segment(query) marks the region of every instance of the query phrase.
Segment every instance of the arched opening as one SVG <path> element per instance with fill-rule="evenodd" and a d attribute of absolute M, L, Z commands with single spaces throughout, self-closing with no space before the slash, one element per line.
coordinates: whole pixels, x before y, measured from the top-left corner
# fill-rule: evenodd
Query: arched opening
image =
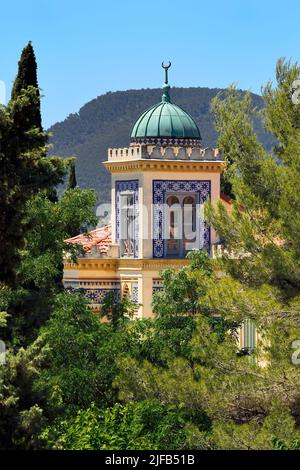
<path fill-rule="evenodd" d="M 176 257 L 180 256 L 181 246 L 181 207 L 180 202 L 178 197 L 174 195 L 171 195 L 167 197 L 166 203 L 168 208 L 168 213 L 166 219 L 167 227 L 167 256 L 172 256 Z"/>
<path fill-rule="evenodd" d="M 187 252 L 197 247 L 197 214 L 196 210 L 197 204 L 197 195 L 193 193 L 194 194 L 175 193 L 177 194 L 169 194 L 166 198 L 165 212 L 164 217 L 165 235 L 166 257 L 182 258 L 186 256 Z"/>

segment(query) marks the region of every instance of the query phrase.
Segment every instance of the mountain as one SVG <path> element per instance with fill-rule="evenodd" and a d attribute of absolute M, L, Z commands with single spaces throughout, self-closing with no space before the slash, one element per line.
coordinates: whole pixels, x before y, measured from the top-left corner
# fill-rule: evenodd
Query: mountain
<path fill-rule="evenodd" d="M 64 121 L 54 124 L 49 130 L 52 135 L 50 142 L 52 146 L 50 153 L 64 157 L 71 156 L 77 156 L 76 167 L 77 183 L 84 188 L 95 188 L 99 196 L 99 202 L 109 201 L 110 195 L 110 176 L 101 163 L 107 159 L 107 147 L 127 147 L 129 144 L 131 128 L 140 114 L 146 109 L 161 100 L 162 89 L 143 89 L 125 91 L 109 92 L 100 96 L 84 105 L 78 113 L 69 115 Z M 216 146 L 217 135 L 213 122 L 213 116 L 210 110 L 210 104 L 213 97 L 225 90 L 204 88 L 171 88 L 171 100 L 190 113 L 198 124 L 201 133 L 203 147 Z M 259 122 L 255 122 L 255 130 L 267 149 L 273 145 L 272 139 L 263 129 Z M 263 100 L 260 96 L 253 94 L 254 105 L 260 110 L 263 105 Z"/>

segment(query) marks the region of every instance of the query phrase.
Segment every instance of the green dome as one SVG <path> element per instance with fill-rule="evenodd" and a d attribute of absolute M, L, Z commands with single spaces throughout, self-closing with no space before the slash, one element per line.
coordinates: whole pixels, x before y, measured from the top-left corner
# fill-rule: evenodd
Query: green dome
<path fill-rule="evenodd" d="M 181 108 L 170 101 L 169 91 L 170 87 L 166 82 L 163 87 L 163 92 L 162 101 L 143 112 L 134 125 L 131 134 L 131 141 L 134 143 L 140 143 L 166 145 L 172 145 L 195 146 L 200 145 L 201 137 L 200 132 L 197 125 L 191 116 Z"/>

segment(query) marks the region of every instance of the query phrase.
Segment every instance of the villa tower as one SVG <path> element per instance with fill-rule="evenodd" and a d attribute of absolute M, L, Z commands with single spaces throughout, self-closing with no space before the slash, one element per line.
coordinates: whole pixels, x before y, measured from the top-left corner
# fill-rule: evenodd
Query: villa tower
<path fill-rule="evenodd" d="M 114 290 L 117 298 L 123 295 L 130 295 L 138 305 L 137 314 L 144 317 L 152 315 L 151 303 L 152 293 L 161 288 L 160 270 L 167 268 L 178 268 L 188 263 L 185 255 L 192 249 L 204 249 L 211 252 L 212 246 L 218 242 L 216 235 L 204 220 L 203 205 L 208 198 L 215 203 L 220 197 L 220 174 L 222 170 L 222 159 L 217 149 L 202 148 L 200 131 L 192 117 L 185 111 L 171 101 L 168 74 L 170 64 L 161 66 L 166 70 L 161 102 L 144 111 L 133 126 L 128 148 L 109 148 L 108 159 L 104 164 L 112 175 L 111 196 L 111 224 L 91 232 L 89 236 L 81 235 L 67 241 L 71 243 L 80 243 L 85 247 L 86 255 L 78 260 L 77 266 L 65 258 L 64 280 L 65 286 L 84 288 L 92 308 L 96 311 L 101 308 L 101 301 L 108 291 Z"/>

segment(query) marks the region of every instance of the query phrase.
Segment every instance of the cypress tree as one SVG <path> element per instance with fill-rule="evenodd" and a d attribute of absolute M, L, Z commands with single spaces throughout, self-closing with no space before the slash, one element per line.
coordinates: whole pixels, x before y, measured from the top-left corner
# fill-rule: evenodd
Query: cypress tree
<path fill-rule="evenodd" d="M 42 129 L 41 117 L 40 104 L 40 94 L 38 85 L 37 74 L 37 64 L 35 55 L 33 47 L 30 40 L 26 47 L 22 51 L 20 59 L 18 63 L 18 72 L 12 88 L 11 99 L 14 100 L 21 95 L 23 90 L 26 90 L 30 87 L 34 87 L 36 91 L 36 95 L 37 99 L 33 106 L 30 107 L 30 112 L 27 117 L 31 119 L 29 123 L 30 127 L 36 127 Z"/>
<path fill-rule="evenodd" d="M 29 228 L 26 222 L 26 209 L 30 200 L 42 190 L 51 193 L 57 184 L 62 182 L 67 164 L 61 158 L 47 157 L 47 136 L 41 127 L 40 106 L 40 96 L 36 76 L 36 61 L 31 43 L 22 51 L 18 74 L 13 87 L 12 97 L 7 107 L 0 108 L 0 159 L 1 163 L 0 182 L 0 282 L 14 283 L 16 271 L 20 261 L 20 250 L 24 245 L 25 236 Z"/>
<path fill-rule="evenodd" d="M 77 187 L 76 172 L 75 162 L 73 159 L 70 163 L 69 168 L 68 185 L 68 189 L 73 189 Z"/>

